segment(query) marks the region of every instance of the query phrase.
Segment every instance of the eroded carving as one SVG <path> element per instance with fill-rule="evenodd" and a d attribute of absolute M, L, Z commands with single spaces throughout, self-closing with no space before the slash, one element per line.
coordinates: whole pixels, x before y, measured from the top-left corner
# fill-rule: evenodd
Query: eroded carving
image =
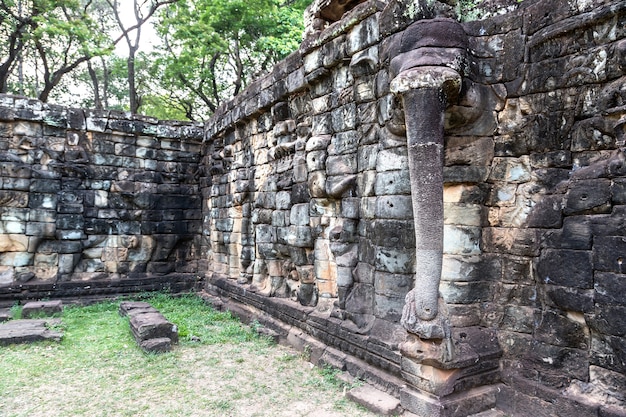
<path fill-rule="evenodd" d="M 414 288 L 408 293 L 401 323 L 407 330 L 423 339 L 444 339 L 448 334 L 446 318 L 441 316 L 439 308 L 439 283 L 441 278 L 443 245 L 443 174 L 444 112 L 448 104 L 457 100 L 461 89 L 466 56 L 467 38 L 461 26 L 455 21 L 448 19 L 434 19 L 415 23 L 404 32 L 398 44 L 397 55 L 391 60 L 390 69 L 392 78 L 390 90 L 402 99 L 405 118 L 415 235 L 416 241 L 416 275 Z"/>

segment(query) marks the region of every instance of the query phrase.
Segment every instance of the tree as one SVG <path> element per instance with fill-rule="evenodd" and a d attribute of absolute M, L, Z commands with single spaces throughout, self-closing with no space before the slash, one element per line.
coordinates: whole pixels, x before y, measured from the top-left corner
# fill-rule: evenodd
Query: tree
<path fill-rule="evenodd" d="M 8 90 L 8 80 L 12 71 L 19 60 L 27 38 L 28 29 L 32 23 L 32 20 L 36 15 L 24 13 L 24 6 L 21 1 L 4 0 L 0 2 L 0 34 L 5 41 L 0 43 L 0 56 L 4 57 L 0 64 L 0 93 L 6 93 Z M 34 8 L 31 13 L 39 13 L 40 9 Z"/>
<path fill-rule="evenodd" d="M 117 23 L 122 32 L 119 39 L 125 39 L 129 50 L 127 61 L 129 97 L 131 113 L 137 113 L 141 103 L 141 98 L 138 93 L 136 85 L 136 73 L 135 62 L 141 36 L 141 28 L 160 7 L 177 2 L 179 0 L 133 0 L 133 8 L 134 24 L 127 28 L 121 18 L 120 5 L 118 0 L 106 0 L 113 12 Z"/>
<path fill-rule="evenodd" d="M 159 61 L 163 84 L 166 90 L 178 92 L 170 96 L 177 106 L 184 110 L 189 119 L 194 120 L 215 110 L 222 101 L 238 94 L 252 80 L 264 72 L 299 46 L 303 29 L 302 15 L 308 1 L 283 5 L 277 0 L 195 0 L 174 4 L 161 14 L 157 28 L 163 41 Z"/>
<path fill-rule="evenodd" d="M 61 81 L 62 77 L 93 57 L 108 53 L 110 49 L 110 41 L 105 34 L 97 30 L 91 16 L 93 0 L 1 0 L 0 5 L 0 29 L 8 41 L 2 45 L 5 58 L 0 65 L 0 91 L 7 92 L 11 87 L 11 80 L 17 68 L 18 80 L 13 82 L 15 90 L 21 92 L 29 89 L 43 101 L 47 101 L 51 92 Z"/>

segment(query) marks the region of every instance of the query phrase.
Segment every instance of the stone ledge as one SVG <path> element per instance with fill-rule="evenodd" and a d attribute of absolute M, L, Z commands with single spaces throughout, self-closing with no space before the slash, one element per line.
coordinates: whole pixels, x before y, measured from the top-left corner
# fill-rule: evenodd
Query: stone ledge
<path fill-rule="evenodd" d="M 0 323 L 3 322 L 5 322 L 10 320 L 14 317 L 10 308 L 0 308 Z"/>
<path fill-rule="evenodd" d="M 495 407 L 496 403 L 496 396 L 500 389 L 500 384 L 496 385 L 484 386 L 448 396 L 439 398 L 431 395 L 427 393 L 409 388 L 402 390 L 400 398 L 402 406 L 409 411 L 421 416 L 438 417 L 461 417 L 489 410 Z"/>
<path fill-rule="evenodd" d="M 59 299 L 65 301 L 72 301 L 87 302 L 84 300 L 93 300 L 108 299 L 112 297 L 154 291 L 167 291 L 173 293 L 180 293 L 198 290 L 202 284 L 202 280 L 198 278 L 197 274 L 189 273 L 179 273 L 163 275 L 151 275 L 143 277 L 125 278 L 117 280 L 63 281 L 30 281 L 26 283 L 0 286 L 0 304 L 8 307 L 21 300 L 33 300 L 49 298 Z"/>
<path fill-rule="evenodd" d="M 392 342 L 383 341 L 372 335 L 366 335 L 356 334 L 349 329 L 339 320 L 322 314 L 314 308 L 303 306 L 289 299 L 262 296 L 245 288 L 226 278 L 215 275 L 209 279 L 207 290 L 215 295 L 229 299 L 222 301 L 246 322 L 256 319 L 260 320 L 270 318 L 274 321 L 279 321 L 290 327 L 297 328 L 326 345 L 344 352 L 396 377 L 401 376 L 401 360 L 397 345 Z M 273 328 L 280 334 L 281 339 L 286 339 L 290 330 Z M 392 329 L 387 328 L 389 334 L 393 334 Z"/>
<path fill-rule="evenodd" d="M 201 294 L 206 301 L 212 304 L 216 302 L 222 308 L 237 316 L 245 323 L 256 322 L 278 334 L 278 343 L 288 345 L 300 351 L 308 353 L 310 362 L 318 366 L 330 366 L 368 383 L 377 389 L 399 399 L 400 393 L 407 383 L 397 376 L 400 365 L 399 354 L 371 336 L 364 336 L 364 343 L 361 338 L 349 339 L 348 334 L 344 329 L 344 339 L 338 329 L 339 325 L 329 318 L 323 318 L 318 315 L 315 319 L 315 326 L 311 326 L 311 313 L 314 309 L 297 305 L 289 300 L 274 298 L 266 298 L 264 304 L 257 300 L 258 294 L 247 291 L 223 278 L 215 277 L 210 281 L 217 285 L 208 284 L 207 289 L 210 293 Z M 386 359 L 381 354 L 390 357 L 398 356 L 397 362 Z M 375 346 L 376 351 L 371 350 Z"/>
<path fill-rule="evenodd" d="M 379 415 L 386 416 L 399 415 L 402 410 L 398 399 L 369 385 L 364 385 L 352 389 L 346 393 L 346 396 L 353 401 L 361 405 Z"/>

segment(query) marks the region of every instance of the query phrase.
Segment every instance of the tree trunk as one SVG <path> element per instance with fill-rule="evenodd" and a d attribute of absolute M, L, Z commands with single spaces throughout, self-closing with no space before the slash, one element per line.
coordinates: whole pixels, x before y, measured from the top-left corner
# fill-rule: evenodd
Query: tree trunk
<path fill-rule="evenodd" d="M 128 73 L 129 98 L 130 106 L 130 112 L 134 114 L 138 113 L 139 106 L 139 102 L 136 89 L 135 70 L 135 57 L 136 47 L 130 47 L 129 57 L 127 61 Z"/>
<path fill-rule="evenodd" d="M 98 78 L 96 72 L 91 64 L 91 61 L 88 61 L 87 66 L 88 64 L 88 70 L 90 77 L 92 81 L 94 94 L 94 107 L 97 109 L 103 109 L 100 93 L 99 83 Z"/>
<path fill-rule="evenodd" d="M 102 62 L 103 74 L 102 90 L 103 104 L 105 109 L 109 109 L 109 83 L 110 71 L 107 65 L 104 57 L 100 57 Z"/>

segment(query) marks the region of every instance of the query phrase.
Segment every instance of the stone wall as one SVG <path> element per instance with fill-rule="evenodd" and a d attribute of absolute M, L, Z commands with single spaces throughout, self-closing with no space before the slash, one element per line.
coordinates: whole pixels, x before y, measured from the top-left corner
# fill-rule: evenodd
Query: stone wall
<path fill-rule="evenodd" d="M 509 415 L 626 416 L 626 279 L 622 269 L 625 246 L 626 164 L 626 3 L 619 1 L 491 0 L 460 25 L 452 1 L 316 1 L 307 11 L 305 39 L 300 49 L 217 111 L 204 127 L 107 112 L 61 108 L 18 97 L 0 96 L 0 248 L 0 302 L 32 297 L 101 295 L 160 288 L 189 289 L 205 278 L 205 289 L 243 317 L 260 322 L 269 333 L 309 353 L 313 362 L 338 367 L 401 399 L 402 408 L 422 416 L 466 416 L 494 407 Z"/>
<path fill-rule="evenodd" d="M 570 2 L 536 2 L 520 13 L 498 19 L 503 25 L 487 26 L 477 22 L 466 25 L 468 32 L 477 35 L 474 46 L 482 58 L 476 72 L 483 81 L 502 88 L 494 117 L 493 156 L 485 182 L 484 207 L 486 211 L 481 243 L 484 258 L 493 263 L 496 281 L 489 284 L 490 294 L 479 314 L 481 325 L 496 328 L 503 351 L 502 378 L 510 387 L 505 409 L 519 412 L 532 403 L 528 396 L 537 396 L 546 400 L 542 407 L 559 398 L 575 399 L 585 405 L 574 405 L 562 399 L 557 415 L 621 415 L 625 414 L 626 360 L 626 327 L 624 298 L 614 294 L 623 293 L 626 283 L 620 266 L 624 247 L 624 200 L 626 121 L 626 3 L 601 1 L 586 4 Z"/>
<path fill-rule="evenodd" d="M 626 333 L 623 274 L 626 89 L 626 8 L 623 2 L 512 1 L 490 17 L 462 24 L 468 42 L 466 58 L 457 66 L 464 79 L 459 97 L 450 99 L 445 115 L 445 155 L 443 173 L 444 238 L 439 310 L 448 333 L 440 340 L 427 341 L 404 330 L 401 321 L 407 293 L 415 286 L 415 237 L 405 120 L 404 104 L 389 89 L 394 75 L 389 63 L 412 40 L 409 30 L 416 20 L 455 18 L 453 7 L 435 2 L 352 2 L 340 19 L 324 11 L 332 2 L 316 2 L 309 11 L 307 35 L 300 50 L 221 109 L 208 123 L 203 152 L 208 176 L 202 179 L 205 214 L 208 291 L 237 302 L 242 314 L 259 318 L 292 342 L 317 347 L 317 359 L 343 367 L 401 398 L 406 409 L 431 415 L 467 415 L 495 405 L 513 415 L 625 415 Z M 427 62 L 443 61 L 448 51 L 424 51 Z M 385 379 L 374 369 L 387 371 Z"/>
<path fill-rule="evenodd" d="M 202 126 L 176 122 L 164 122 L 117 112 L 80 110 L 54 106 L 20 97 L 0 96 L 0 249 L 0 301 L 30 298 L 101 295 L 167 288 L 178 289 L 193 288 L 197 279 L 202 211 L 198 182 Z"/>

